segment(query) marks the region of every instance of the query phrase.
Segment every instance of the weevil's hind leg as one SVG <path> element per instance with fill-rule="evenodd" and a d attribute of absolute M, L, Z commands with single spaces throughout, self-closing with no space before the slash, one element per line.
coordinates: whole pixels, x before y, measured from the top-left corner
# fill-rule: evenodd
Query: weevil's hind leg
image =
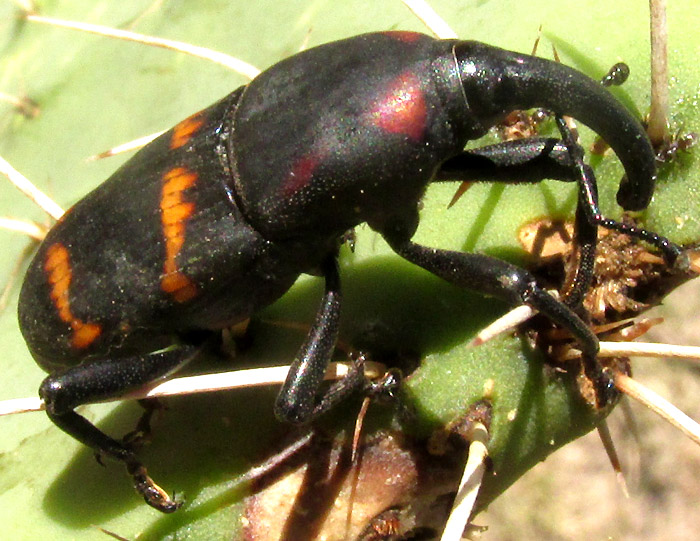
<path fill-rule="evenodd" d="M 324 262 L 325 292 L 322 301 L 306 339 L 290 367 L 289 373 L 278 395 L 275 406 L 275 414 L 279 420 L 298 424 L 309 422 L 331 408 L 351 393 L 362 388 L 364 382 L 363 357 L 356 358 L 354 368 L 342 379 L 332 385 L 325 393 L 321 394 L 320 389 L 338 338 L 341 298 L 339 272 L 336 259 L 334 255 Z"/>
<path fill-rule="evenodd" d="M 386 238 L 393 249 L 402 257 L 455 285 L 501 299 L 512 305 L 526 304 L 534 308 L 554 322 L 568 330 L 580 344 L 586 375 L 594 382 L 599 405 L 603 406 L 609 403 L 616 396 L 610 375 L 604 372 L 596 358 L 599 347 L 597 338 L 588 325 L 567 305 L 551 296 L 538 285 L 533 275 L 521 268 L 496 258 L 481 254 L 467 253 L 429 248 L 404 240 Z"/>
<path fill-rule="evenodd" d="M 155 397 L 150 399 L 142 399 L 138 401 L 143 410 L 142 414 L 138 421 L 134 430 L 128 433 L 122 438 L 122 442 L 131 449 L 135 451 L 151 441 L 152 435 L 152 423 L 154 415 L 158 412 L 162 411 L 164 407 L 160 401 Z"/>
<path fill-rule="evenodd" d="M 172 373 L 194 357 L 200 348 L 194 346 L 184 345 L 141 356 L 101 360 L 76 366 L 59 375 L 48 376 L 42 383 L 39 393 L 45 403 L 48 416 L 61 429 L 97 452 L 125 463 L 128 473 L 132 476 L 137 492 L 142 495 L 147 503 L 160 511 L 168 513 L 176 510 L 181 505 L 170 499 L 168 495 L 150 479 L 144 466 L 139 462 L 130 446 L 111 438 L 73 410 L 79 405 L 121 395 Z"/>

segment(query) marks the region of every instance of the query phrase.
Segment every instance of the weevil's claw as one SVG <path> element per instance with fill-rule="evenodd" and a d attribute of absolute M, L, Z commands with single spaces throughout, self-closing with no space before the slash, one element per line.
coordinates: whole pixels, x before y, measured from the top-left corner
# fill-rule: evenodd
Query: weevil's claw
<path fill-rule="evenodd" d="M 580 376 L 584 379 L 580 385 L 580 389 L 583 397 L 590 406 L 596 410 L 603 410 L 612 406 L 618 401 L 620 394 L 614 383 L 614 373 L 612 368 L 602 366 L 595 357 L 589 358 L 583 357 L 583 372 Z"/>
<path fill-rule="evenodd" d="M 597 400 L 597 405 L 598 409 L 605 409 L 616 403 L 620 395 L 614 384 L 614 376 L 611 370 L 607 368 L 603 368 L 600 372 L 599 376 L 594 381 Z"/>
<path fill-rule="evenodd" d="M 693 250 L 685 249 L 681 249 L 681 251 L 673 262 L 673 269 L 680 272 L 684 273 L 688 273 L 694 270 L 694 271 L 698 272 L 698 271 L 693 264 L 692 258 Z"/>
<path fill-rule="evenodd" d="M 182 507 L 182 502 L 171 500 L 167 493 L 150 478 L 145 467 L 141 464 L 137 462 L 127 463 L 127 470 L 134 480 L 134 486 L 137 492 L 142 495 L 146 503 L 152 507 L 164 513 L 171 513 Z"/>
<path fill-rule="evenodd" d="M 379 381 L 371 381 L 366 384 L 364 391 L 366 395 L 373 399 L 383 403 L 388 403 L 396 400 L 403 378 L 402 372 L 397 368 L 391 368 Z"/>

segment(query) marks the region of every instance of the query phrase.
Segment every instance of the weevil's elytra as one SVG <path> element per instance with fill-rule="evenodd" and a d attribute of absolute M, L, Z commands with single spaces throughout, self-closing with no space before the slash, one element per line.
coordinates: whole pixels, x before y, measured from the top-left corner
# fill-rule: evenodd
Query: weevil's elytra
<path fill-rule="evenodd" d="M 616 398 L 609 377 L 597 362 L 598 339 L 580 317 L 582 293 L 589 289 L 598 225 L 641 238 L 662 250 L 669 262 L 678 256 L 679 248 L 653 233 L 605 219 L 598 209 L 595 177 L 565 124 L 559 124 L 563 140 L 535 137 L 464 151 L 467 142 L 484 134 L 513 110 L 540 107 L 579 119 L 605 138 L 625 166 L 626 176 L 617 198 L 626 209 L 644 209 L 654 192 L 655 156 L 641 125 L 600 84 L 561 64 L 468 41 L 440 40 L 409 31 L 367 34 L 309 49 L 274 65 L 252 81 L 154 140 L 81 201 L 50 231 L 29 268 L 20 294 L 19 317 L 22 333 L 34 358 L 49 374 L 39 389 L 52 421 L 92 449 L 125 463 L 137 490 L 154 508 L 170 513 L 179 507 L 153 482 L 128 446 L 108 436 L 74 411 L 80 404 L 118 395 L 176 371 L 198 354 L 206 335 L 244 321 L 283 295 L 303 272 L 325 277 L 325 290 L 318 312 L 278 397 L 274 413 L 282 420 L 306 423 L 364 383 L 359 368 L 325 394 L 320 393 L 321 381 L 337 340 L 341 308 L 341 279 L 337 262 L 337 248 L 346 231 L 364 222 L 383 236 L 397 254 L 457 286 L 472 289 L 516 304 L 527 303 L 573 334 L 583 352 L 585 371 L 596 384 L 597 399 L 603 405 Z M 546 178 L 578 183 L 580 208 L 576 216 L 582 260 L 570 296 L 559 302 L 543 290 L 529 272 L 493 257 L 425 247 L 411 242 L 418 225 L 420 198 L 430 182 L 455 181 L 537 182 Z"/>

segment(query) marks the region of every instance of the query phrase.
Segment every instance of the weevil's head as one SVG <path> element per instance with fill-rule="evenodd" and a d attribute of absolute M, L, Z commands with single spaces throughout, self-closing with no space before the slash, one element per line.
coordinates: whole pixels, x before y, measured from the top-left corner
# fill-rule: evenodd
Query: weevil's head
<path fill-rule="evenodd" d="M 623 164 L 626 174 L 620 186 L 617 196 L 618 203 L 626 210 L 641 210 L 647 207 L 653 195 L 656 177 L 655 153 L 641 123 L 598 82 L 575 70 L 557 62 L 501 49 L 473 41 L 455 42 L 454 52 L 470 115 L 477 120 L 487 129 L 498 123 L 513 110 L 540 107 L 557 114 L 570 116 L 586 125 L 600 135 L 610 146 Z"/>

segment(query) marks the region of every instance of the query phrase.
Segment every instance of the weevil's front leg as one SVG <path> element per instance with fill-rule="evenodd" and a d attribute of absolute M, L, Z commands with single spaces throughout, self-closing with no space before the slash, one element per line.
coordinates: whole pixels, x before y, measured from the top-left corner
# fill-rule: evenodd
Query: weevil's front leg
<path fill-rule="evenodd" d="M 323 271 L 325 278 L 325 293 L 305 342 L 292 363 L 287 378 L 278 395 L 275 406 L 275 414 L 279 420 L 299 424 L 309 422 L 335 405 L 349 394 L 361 388 L 364 382 L 363 358 L 359 358 L 350 373 L 330 387 L 324 394 L 319 393 L 326 370 L 335 349 L 339 327 L 341 298 L 339 272 L 335 256 L 328 258 L 324 264 Z"/>
<path fill-rule="evenodd" d="M 603 406 L 611 402 L 615 395 L 610 375 L 604 372 L 596 358 L 599 347 L 598 340 L 587 324 L 570 308 L 550 295 L 537 284 L 534 276 L 524 269 L 490 256 L 429 248 L 411 242 L 387 239 L 395 251 L 404 258 L 455 285 L 501 299 L 512 305 L 526 304 L 537 310 L 554 322 L 568 330 L 580 344 L 586 374 L 595 383 L 599 405 Z"/>
<path fill-rule="evenodd" d="M 444 162 L 436 174 L 435 181 L 496 182 L 517 184 L 528 183 L 536 183 L 546 179 L 574 182 L 579 180 L 579 176 L 565 142 L 555 138 L 533 137 L 534 138 L 519 139 L 467 150 L 460 153 Z"/>
<path fill-rule="evenodd" d="M 654 246 L 663 253 L 669 264 L 673 264 L 682 251 L 680 247 L 654 232 L 606 218 L 601 214 L 598 204 L 595 175 L 590 167 L 583 160 L 583 150 L 575 140 L 562 118 L 558 116 L 557 121 L 564 140 L 541 137 L 509 141 L 465 151 L 445 161 L 435 176 L 436 181 L 499 182 L 517 184 L 538 182 L 548 179 L 579 183 L 579 203 L 591 223 L 609 229 L 640 239 Z"/>
<path fill-rule="evenodd" d="M 668 264 L 673 265 L 682 253 L 682 248 L 664 237 L 652 231 L 636 227 L 628 224 L 605 218 L 598 207 L 598 199 L 596 181 L 593 171 L 584 161 L 583 150 L 576 142 L 572 133 L 561 116 L 557 116 L 556 120 L 572 162 L 572 166 L 576 169 L 579 182 L 579 203 L 591 223 L 609 229 L 640 239 L 654 246 L 662 252 Z"/>
<path fill-rule="evenodd" d="M 564 124 L 561 130 L 570 136 L 567 140 L 540 137 L 514 140 L 466 151 L 444 163 L 436 178 L 442 180 L 485 181 L 518 184 L 539 182 L 546 178 L 569 182 L 577 182 L 579 189 L 579 203 L 576 210 L 574 242 L 578 251 L 578 263 L 573 278 L 562 300 L 579 314 L 583 315 L 582 301 L 592 282 L 597 240 L 597 223 L 591 219 L 590 204 L 598 205 L 595 178 L 591 169 L 582 160 L 583 152 L 576 142 L 568 127 Z"/>
<path fill-rule="evenodd" d="M 576 217 L 576 244 L 579 251 L 579 261 L 574 280 L 564 300 L 568 304 L 578 310 L 593 278 L 593 268 L 598 227 L 604 227 L 642 240 L 654 246 L 661 251 L 669 264 L 673 264 L 682 252 L 680 247 L 654 232 L 606 218 L 601 214 L 598 204 L 597 186 L 594 172 L 584 161 L 584 152 L 561 117 L 557 115 L 557 121 L 563 140 L 542 137 L 514 140 L 465 151 L 444 162 L 435 177 L 435 181 L 460 180 L 467 182 L 485 181 L 517 184 L 538 182 L 547 179 L 571 182 L 577 182 L 579 193 Z"/>
<path fill-rule="evenodd" d="M 79 405 L 118 396 L 172 373 L 195 356 L 199 347 L 184 345 L 141 356 L 101 360 L 76 366 L 59 375 L 48 376 L 41 384 L 39 394 L 44 401 L 49 418 L 64 431 L 99 453 L 124 462 L 137 490 L 149 505 L 163 512 L 169 513 L 175 511 L 181 504 L 172 500 L 148 475 L 146 470 L 129 446 L 110 437 L 74 410 Z"/>

